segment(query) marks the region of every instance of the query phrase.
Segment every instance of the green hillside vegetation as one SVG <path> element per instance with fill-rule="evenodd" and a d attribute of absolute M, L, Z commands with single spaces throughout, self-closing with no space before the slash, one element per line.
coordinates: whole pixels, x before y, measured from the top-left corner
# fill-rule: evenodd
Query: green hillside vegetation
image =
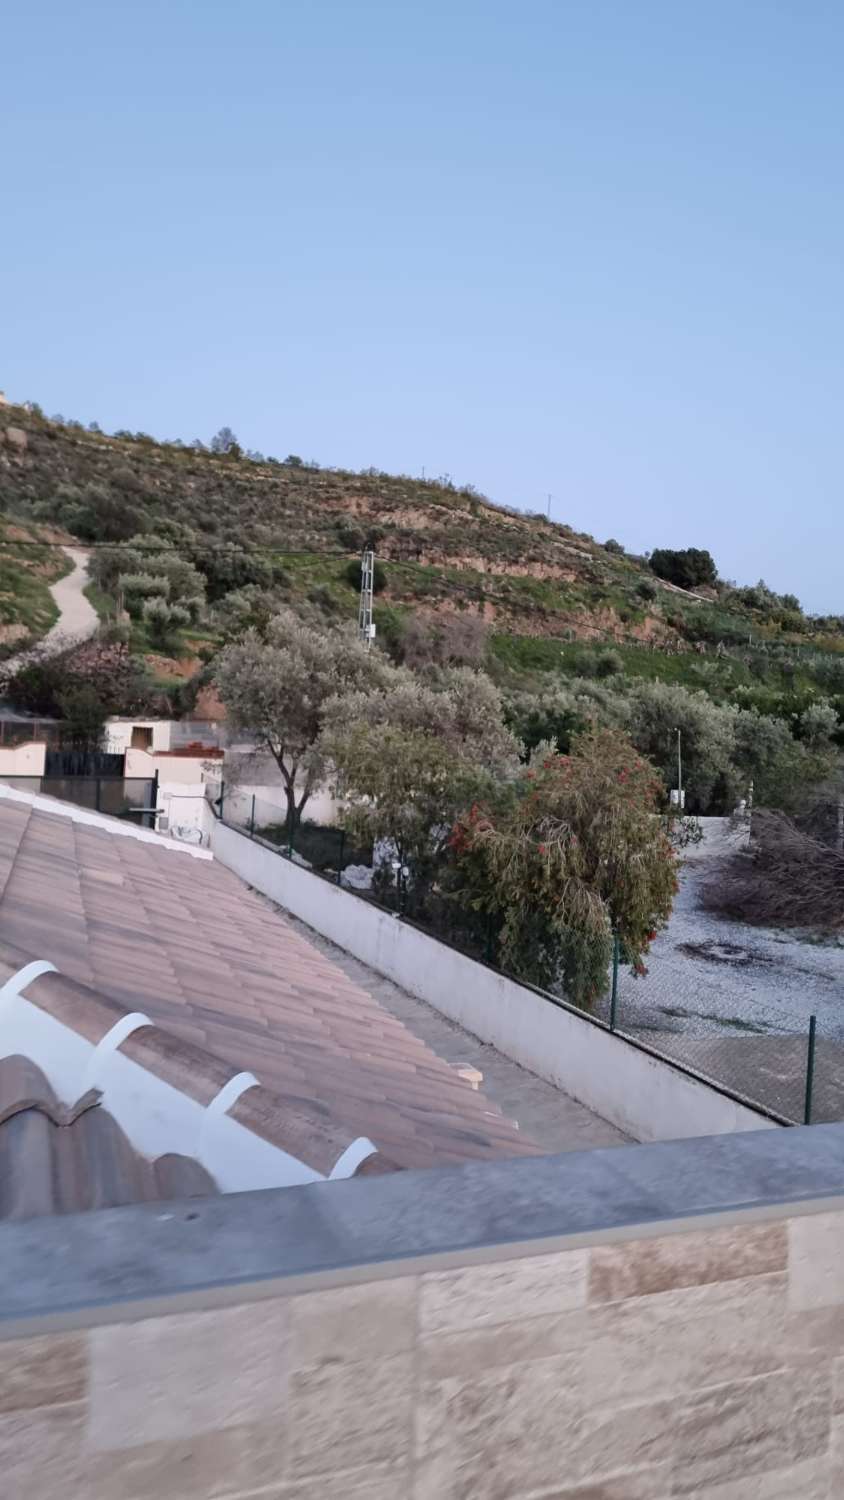
<path fill-rule="evenodd" d="M 55 534 L 43 527 L 16 524 L 7 518 L 0 517 L 0 659 L 27 646 L 29 642 L 41 637 L 55 622 L 59 613 L 48 587 L 67 573 L 72 566 L 65 553 L 55 546 Z"/>
<path fill-rule="evenodd" d="M 657 547 L 650 558 L 632 556 L 613 538 L 604 543 L 540 515 L 494 504 L 468 486 L 381 473 L 326 470 L 293 456 L 281 461 L 244 453 L 226 428 L 207 446 L 157 442 L 145 434 L 103 434 L 26 407 L 0 406 L 0 507 L 5 514 L 10 556 L 1 551 L 8 607 L 35 632 L 48 628 L 52 605 L 43 578 L 66 561 L 59 550 L 14 548 L 13 528 L 58 527 L 92 545 L 92 600 L 100 615 L 104 642 L 146 662 L 147 680 L 173 711 L 190 710 L 198 688 L 214 681 L 214 658 L 250 628 L 263 637 L 277 611 L 292 606 L 308 624 L 328 628 L 356 618 L 359 552 L 372 546 L 378 559 L 375 613 L 379 643 L 394 661 L 426 674 L 466 666 L 487 672 L 502 693 L 507 721 L 528 749 L 547 738 L 561 749 L 590 722 L 624 729 L 671 783 L 675 729 L 683 729 L 690 803 L 696 811 L 728 811 L 753 779 L 757 795 L 780 807 L 833 773 L 844 720 L 844 620 L 806 616 L 794 596 L 722 582 L 708 549 Z"/>
<path fill-rule="evenodd" d="M 790 595 L 780 599 L 763 588 L 735 590 L 720 584 L 718 602 L 709 608 L 657 578 L 646 559 L 628 556 L 616 541 L 603 544 L 560 523 L 487 500 L 468 485 L 385 474 L 373 469 L 361 473 L 322 469 L 292 456 L 281 462 L 243 454 L 235 442 L 226 453 L 124 433 L 110 436 L 20 406 L 0 406 L 0 505 L 9 515 L 60 523 L 82 540 L 124 542 L 141 533 L 164 533 L 183 544 L 206 574 L 209 599 L 244 585 L 272 585 L 277 574 L 310 590 L 324 584 L 339 607 L 346 598 L 335 589 L 342 572 L 330 558 L 356 556 L 364 546 L 373 546 L 389 572 L 384 602 L 475 610 L 503 631 L 529 635 L 593 634 L 606 640 L 696 638 L 816 640 L 831 633 L 835 649 L 844 649 L 840 620 L 808 621 Z M 291 554 L 320 554 L 307 561 Z"/>

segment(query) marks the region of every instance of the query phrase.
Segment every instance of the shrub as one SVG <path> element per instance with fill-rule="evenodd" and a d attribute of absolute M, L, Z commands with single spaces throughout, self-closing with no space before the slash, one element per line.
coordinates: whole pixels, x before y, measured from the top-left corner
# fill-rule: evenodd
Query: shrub
<path fill-rule="evenodd" d="M 58 705 L 62 721 L 61 740 L 63 747 L 82 750 L 97 750 L 102 744 L 108 707 L 92 681 L 78 681 L 66 686 L 58 695 Z"/>
<path fill-rule="evenodd" d="M 122 594 L 125 607 L 133 618 L 140 618 L 145 608 L 145 602 L 154 599 L 166 600 L 169 595 L 169 581 L 163 577 L 158 577 L 146 572 L 131 574 L 121 574 L 117 581 L 118 590 Z"/>
<path fill-rule="evenodd" d="M 171 644 L 176 631 L 189 623 L 190 615 L 188 609 L 179 604 L 172 604 L 162 597 L 148 597 L 143 604 L 143 619 L 152 642 L 163 649 Z"/>
<path fill-rule="evenodd" d="M 754 812 L 751 847 L 719 867 L 717 880 L 710 881 L 703 891 L 703 906 L 735 919 L 771 927 L 800 927 L 839 932 L 844 924 L 844 855 L 798 829 L 793 822 L 779 812 Z"/>
<path fill-rule="evenodd" d="M 622 544 L 614 538 L 608 538 L 603 545 L 605 550 L 609 553 L 616 555 L 623 555 L 625 550 Z"/>
<path fill-rule="evenodd" d="M 660 577 L 682 588 L 689 589 L 702 584 L 714 585 L 717 581 L 717 568 L 711 555 L 706 549 L 690 548 L 679 550 L 659 548 L 652 552 L 650 562 L 652 570 Z"/>
<path fill-rule="evenodd" d="M 647 601 L 651 601 L 655 599 L 657 594 L 657 588 L 655 584 L 647 579 L 641 579 L 636 586 L 636 592 L 638 596 Z"/>
<path fill-rule="evenodd" d="M 608 650 L 599 653 L 595 665 L 595 673 L 598 678 L 603 679 L 617 675 L 623 672 L 623 660 L 617 651 Z"/>
<path fill-rule="evenodd" d="M 407 618 L 402 627 L 398 655 L 405 664 L 415 669 L 431 665 L 455 665 L 480 666 L 485 659 L 489 630 L 479 615 L 471 613 L 437 615 L 426 611 L 418 611 Z"/>
<path fill-rule="evenodd" d="M 345 571 L 345 579 L 356 591 L 360 591 L 362 580 L 362 564 L 360 560 L 351 561 Z M 373 593 L 377 594 L 383 591 L 387 584 L 387 578 L 386 571 L 381 563 L 375 560 L 373 571 Z"/>

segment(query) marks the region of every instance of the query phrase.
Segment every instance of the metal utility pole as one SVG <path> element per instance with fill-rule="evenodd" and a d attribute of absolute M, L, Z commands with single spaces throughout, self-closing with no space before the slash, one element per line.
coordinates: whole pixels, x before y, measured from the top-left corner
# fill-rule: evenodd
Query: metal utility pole
<path fill-rule="evenodd" d="M 361 581 L 358 622 L 359 635 L 368 650 L 375 635 L 375 627 L 373 619 L 374 551 L 364 550 L 361 560 Z"/>
<path fill-rule="evenodd" d="M 670 800 L 672 805 L 676 805 L 682 815 L 684 807 L 684 796 L 682 778 L 682 756 L 681 731 L 678 727 L 673 731 L 677 736 L 677 764 L 678 784 L 676 792 L 672 791 L 670 795 Z"/>

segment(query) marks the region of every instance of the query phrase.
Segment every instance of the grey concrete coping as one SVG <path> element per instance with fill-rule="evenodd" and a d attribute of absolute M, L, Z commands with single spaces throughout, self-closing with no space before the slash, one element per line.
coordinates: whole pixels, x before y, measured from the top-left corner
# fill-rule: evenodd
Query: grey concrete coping
<path fill-rule="evenodd" d="M 844 1123 L 777 1132 L 765 1131 L 457 1167 L 190 1200 L 178 1204 L 138 1206 L 0 1225 L 0 1337 L 11 1337 L 34 1327 L 72 1327 L 302 1290 L 312 1287 L 531 1254 L 748 1218 L 768 1218 L 844 1205 Z"/>

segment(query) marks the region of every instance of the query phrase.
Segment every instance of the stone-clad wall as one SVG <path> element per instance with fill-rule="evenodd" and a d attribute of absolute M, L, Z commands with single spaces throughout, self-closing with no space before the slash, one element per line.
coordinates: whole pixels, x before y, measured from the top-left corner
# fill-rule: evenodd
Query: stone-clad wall
<path fill-rule="evenodd" d="M 791 1211 L 779 1220 L 737 1215 L 732 1222 L 635 1237 L 542 1254 L 436 1269 L 432 1259 L 409 1275 L 373 1266 L 370 1276 L 293 1295 L 264 1297 L 254 1284 L 226 1306 L 99 1324 L 73 1330 L 0 1342 L 0 1470 L 3 1494 L 18 1500 L 224 1500 L 643 1500 L 832 1500 L 844 1495 L 844 1212 Z"/>

